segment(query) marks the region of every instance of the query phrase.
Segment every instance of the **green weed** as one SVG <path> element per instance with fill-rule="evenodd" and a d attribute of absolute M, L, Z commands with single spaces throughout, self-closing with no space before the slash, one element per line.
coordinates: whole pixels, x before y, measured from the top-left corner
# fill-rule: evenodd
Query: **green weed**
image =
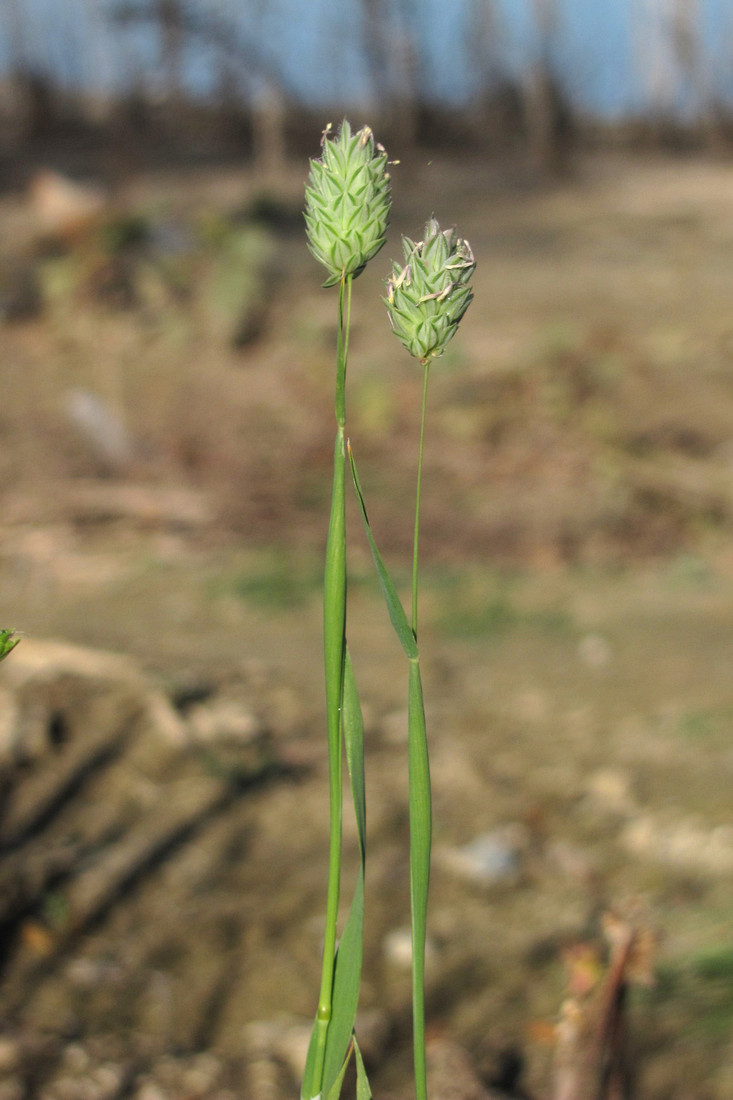
<path fill-rule="evenodd" d="M 521 578 L 502 574 L 477 576 L 471 572 L 462 575 L 450 574 L 438 580 L 434 575 L 427 584 L 433 598 L 433 626 L 446 637 L 498 641 L 517 631 L 536 632 L 545 635 L 565 636 L 573 632 L 573 623 L 569 612 L 562 607 L 529 605 L 522 589 Z"/>
<path fill-rule="evenodd" d="M 260 608 L 275 611 L 290 611 L 304 606 L 320 589 L 322 581 L 321 571 L 312 561 L 300 559 L 286 553 L 274 553 L 269 556 L 267 561 L 248 564 L 215 579 L 210 586 L 211 598 L 236 598 Z"/>
<path fill-rule="evenodd" d="M 684 1021 L 684 1030 L 690 1038 L 713 1043 L 727 1039 L 733 1027 L 733 946 L 728 943 L 720 943 L 707 948 L 688 958 L 668 962 L 657 970 L 655 986 L 644 996 L 649 999 L 648 1009 L 650 1013 L 674 1014 Z"/>

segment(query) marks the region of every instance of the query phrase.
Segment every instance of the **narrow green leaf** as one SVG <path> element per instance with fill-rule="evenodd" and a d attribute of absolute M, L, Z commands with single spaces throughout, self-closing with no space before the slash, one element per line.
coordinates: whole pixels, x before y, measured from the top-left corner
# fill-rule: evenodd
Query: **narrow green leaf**
<path fill-rule="evenodd" d="M 367 537 L 377 572 L 378 578 L 390 619 L 405 654 L 411 659 L 416 659 L 418 655 L 417 643 L 391 577 L 383 561 L 370 526 L 363 495 L 357 472 L 354 456 L 350 444 L 348 444 L 348 451 L 354 485 Z"/>
<path fill-rule="evenodd" d="M 412 922 L 413 1002 L 413 1033 L 415 1081 L 417 1100 L 427 1100 L 425 1036 L 425 954 L 432 826 L 431 794 L 428 750 L 423 695 L 419 663 L 418 659 L 410 661 L 408 699 L 408 767 L 410 846 L 410 889 Z"/>
<path fill-rule="evenodd" d="M 333 1084 L 326 1095 L 328 1100 L 339 1100 L 343 1083 L 351 1056 L 352 1048 L 350 1044 L 339 1072 Z"/>
<path fill-rule="evenodd" d="M 355 815 L 362 861 L 364 863 L 366 848 L 366 801 L 364 763 L 364 737 L 362 712 L 356 685 L 350 653 L 347 646 L 345 658 L 343 710 L 344 741 L 347 764 L 350 776 Z"/>
<path fill-rule="evenodd" d="M 356 1100 L 372 1100 L 372 1094 L 360 1049 L 354 1038 L 354 1048 L 356 1069 L 357 1073 L 356 1096 Z"/>
<path fill-rule="evenodd" d="M 364 905 L 364 880 L 361 871 L 357 881 L 353 900 L 336 955 L 332 1004 L 332 1018 L 327 1032 L 323 1082 L 323 1092 L 328 1096 L 333 1083 L 337 1078 L 352 1037 L 358 1003 L 361 979 Z"/>
<path fill-rule="evenodd" d="M 360 850 L 360 867 L 353 900 L 336 956 L 332 1005 L 332 1019 L 327 1033 L 324 1069 L 324 1092 L 331 1097 L 332 1082 L 336 1081 L 351 1044 L 358 1005 L 362 969 L 366 835 L 366 806 L 364 768 L 363 719 L 350 654 L 347 648 L 345 653 L 343 703 L 344 743 L 351 784 Z"/>
<path fill-rule="evenodd" d="M 319 1021 L 316 1020 L 312 1030 L 306 1060 L 301 1088 L 301 1100 L 314 1100 L 318 1094 L 314 1092 L 314 1079 L 317 1051 L 320 1045 L 319 1034 Z"/>

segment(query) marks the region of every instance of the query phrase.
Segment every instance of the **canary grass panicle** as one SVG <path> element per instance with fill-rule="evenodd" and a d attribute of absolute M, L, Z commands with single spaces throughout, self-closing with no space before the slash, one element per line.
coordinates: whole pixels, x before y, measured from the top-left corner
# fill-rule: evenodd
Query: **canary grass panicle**
<path fill-rule="evenodd" d="M 386 304 L 392 328 L 400 341 L 413 356 L 423 362 L 441 355 L 452 338 L 473 297 L 470 280 L 475 268 L 474 257 L 469 242 L 455 236 L 453 229 L 441 230 L 437 219 L 431 218 L 426 225 L 424 240 L 419 242 L 403 237 L 405 266 L 393 263 L 393 273 L 387 281 Z"/>
<path fill-rule="evenodd" d="M 383 246 L 388 225 L 391 204 L 390 179 L 387 169 L 387 152 L 376 142 L 368 125 L 353 134 L 349 122 L 344 120 L 336 137 L 331 136 L 329 126 L 323 134 L 321 158 L 311 160 L 309 180 L 306 186 L 306 202 L 305 217 L 309 247 L 314 257 L 328 270 L 328 278 L 323 285 L 328 288 L 350 275 L 355 278 Z"/>

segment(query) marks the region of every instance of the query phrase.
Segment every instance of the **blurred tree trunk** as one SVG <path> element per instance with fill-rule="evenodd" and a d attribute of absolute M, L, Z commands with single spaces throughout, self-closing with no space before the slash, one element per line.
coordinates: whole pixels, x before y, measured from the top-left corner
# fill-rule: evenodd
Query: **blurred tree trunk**
<path fill-rule="evenodd" d="M 371 87 L 382 125 L 388 128 L 393 141 L 403 149 L 415 146 L 418 136 L 418 109 L 416 87 L 416 68 L 415 45 L 410 24 L 403 19 L 392 0 L 360 0 L 363 20 L 363 46 L 369 72 Z"/>
<path fill-rule="evenodd" d="M 11 147 L 32 141 L 45 135 L 52 127 L 54 116 L 54 104 L 49 82 L 41 73 L 34 71 L 29 48 L 34 28 L 21 0 L 4 0 L 2 8 L 3 22 L 8 48 L 8 74 L 2 92 L 3 137 Z"/>
<path fill-rule="evenodd" d="M 719 136 L 718 122 L 701 33 L 701 16 L 699 0 L 642 0 L 636 11 L 635 43 L 637 62 L 647 100 L 647 112 L 657 137 L 665 137 L 665 131 L 677 128 L 687 120 L 696 124 L 707 141 L 714 142 Z"/>
<path fill-rule="evenodd" d="M 174 107 L 181 103 L 183 89 L 182 59 L 184 32 L 184 15 L 180 0 L 155 0 L 155 14 L 159 25 L 161 37 L 161 56 L 166 98 Z"/>
<path fill-rule="evenodd" d="M 260 93 L 256 95 L 252 106 L 253 152 L 255 170 L 266 181 L 275 182 L 281 178 L 287 162 L 286 137 L 287 102 L 280 88 L 274 82 L 266 82 Z"/>
<path fill-rule="evenodd" d="M 2 7 L 8 57 L 8 67 L 11 73 L 18 73 L 24 71 L 26 64 L 26 46 L 24 30 L 24 20 L 21 10 L 20 0 L 5 0 Z"/>
<path fill-rule="evenodd" d="M 701 17 L 699 0 L 674 0 L 671 16 L 671 32 L 673 47 L 681 78 L 681 89 L 683 97 L 689 95 L 694 105 L 701 134 L 706 144 L 717 144 L 720 140 L 720 130 L 716 116 L 713 93 L 710 84 L 701 35 Z"/>
<path fill-rule="evenodd" d="M 81 94 L 82 109 L 87 122 L 108 124 L 114 116 L 114 101 L 118 59 L 118 43 L 113 41 L 109 28 L 109 24 L 97 0 L 85 0 L 87 28 L 87 51 L 85 81 L 85 87 Z"/>
<path fill-rule="evenodd" d="M 534 60 L 531 64 L 523 89 L 524 115 L 530 156 L 536 168 L 558 174 L 567 168 L 571 146 L 572 130 L 571 111 L 553 64 L 553 44 L 556 32 L 557 14 L 554 0 L 533 0 L 533 6 L 537 45 Z"/>
<path fill-rule="evenodd" d="M 466 27 L 465 52 L 469 65 L 475 76 L 477 91 L 479 95 L 502 82 L 503 72 L 500 50 L 500 29 L 495 0 L 469 0 Z"/>

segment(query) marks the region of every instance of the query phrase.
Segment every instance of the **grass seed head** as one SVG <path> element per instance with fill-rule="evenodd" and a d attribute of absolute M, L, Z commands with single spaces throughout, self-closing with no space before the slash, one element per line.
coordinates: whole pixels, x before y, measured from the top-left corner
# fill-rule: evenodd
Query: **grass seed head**
<path fill-rule="evenodd" d="M 384 299 L 392 327 L 399 340 L 411 354 L 422 362 L 441 355 L 452 338 L 473 297 L 470 282 L 476 264 L 469 242 L 455 236 L 453 229 L 441 230 L 436 218 L 431 218 L 426 225 L 424 240 L 419 243 L 403 236 L 404 266 L 394 262 L 392 274 L 387 281 L 387 295 Z"/>
<path fill-rule="evenodd" d="M 387 170 L 387 154 L 383 147 L 375 142 L 371 129 L 367 126 L 353 134 L 348 120 L 344 120 L 337 136 L 332 137 L 329 128 L 324 132 L 321 157 L 310 161 L 310 174 L 306 189 L 305 221 L 310 252 L 329 271 L 324 287 L 332 286 L 348 275 L 356 277 L 384 243 L 391 205 L 390 178 Z"/>

